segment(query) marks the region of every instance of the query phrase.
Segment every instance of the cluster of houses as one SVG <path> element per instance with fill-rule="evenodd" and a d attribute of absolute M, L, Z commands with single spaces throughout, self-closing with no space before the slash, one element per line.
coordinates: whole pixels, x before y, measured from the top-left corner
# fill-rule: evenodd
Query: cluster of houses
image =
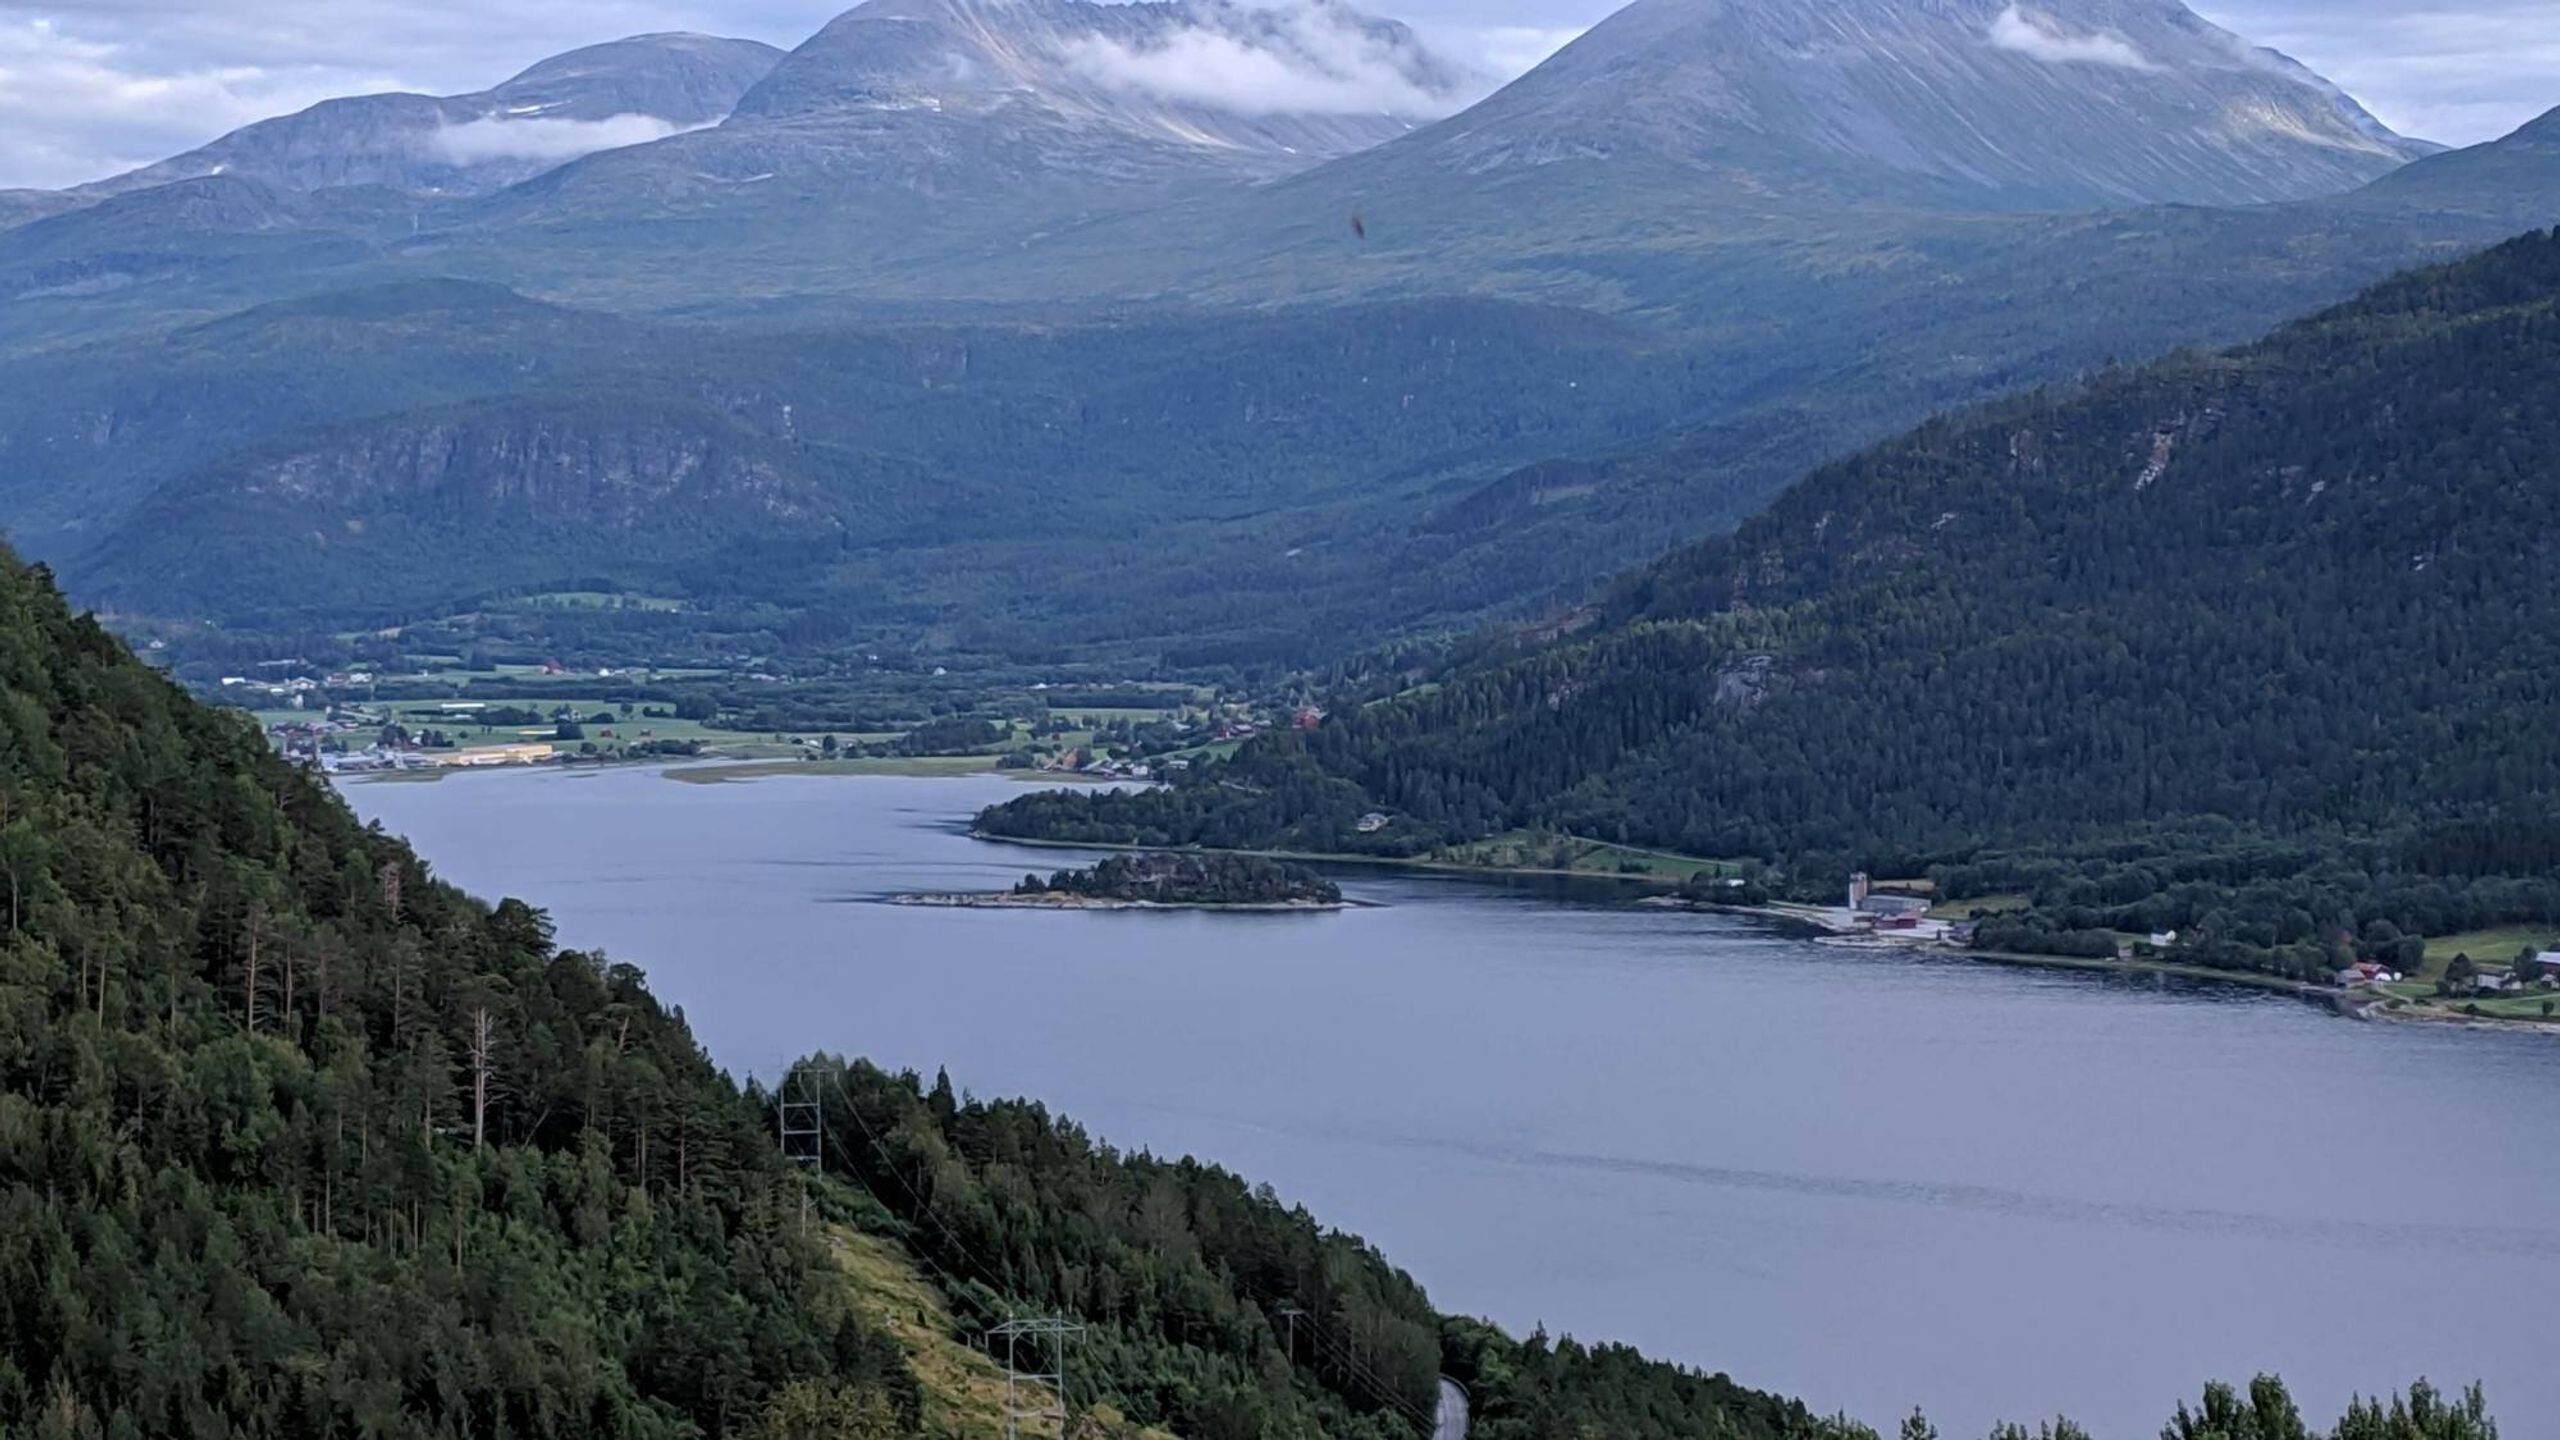
<path fill-rule="evenodd" d="M 2488 995 L 2523 992 L 2538 989 L 2560 989 L 2560 951 L 2546 951 L 2518 959 L 2509 970 L 2479 969 L 2461 983 L 2457 993 Z M 2366 961 L 2338 969 L 2331 978 L 2339 988 L 2370 987 L 2398 982 L 2406 978 L 2380 962 Z"/>
<path fill-rule="evenodd" d="M 2506 972 L 2478 970 L 2469 978 L 2469 989 L 2472 994 L 2518 993 L 2538 989 L 2560 989 L 2560 951 L 2543 951 L 2529 957 L 2522 957 Z"/>
<path fill-rule="evenodd" d="M 355 750 L 314 752 L 302 757 L 327 774 L 346 774 L 543 764 L 559 758 L 555 749 L 550 743 L 525 742 L 445 750 L 432 750 L 376 744 Z"/>
<path fill-rule="evenodd" d="M 1079 748 L 1067 750 L 1042 764 L 1040 768 L 1046 773 L 1071 774 L 1095 778 L 1137 781 L 1148 781 L 1189 771 L 1190 761 L 1179 757 L 1165 759 L 1160 765 L 1141 760 L 1127 760 L 1104 758 L 1093 752 Z"/>
<path fill-rule="evenodd" d="M 268 727 L 268 737 L 282 755 L 333 775 L 546 763 L 557 757 L 551 743 L 529 741 L 451 749 L 432 749 L 382 743 L 380 736 L 392 723 L 389 716 L 354 707 L 338 707 L 312 719 L 286 722 Z M 368 737 L 362 745 L 349 743 L 354 736 Z M 447 709 L 479 708 L 456 706 Z"/>

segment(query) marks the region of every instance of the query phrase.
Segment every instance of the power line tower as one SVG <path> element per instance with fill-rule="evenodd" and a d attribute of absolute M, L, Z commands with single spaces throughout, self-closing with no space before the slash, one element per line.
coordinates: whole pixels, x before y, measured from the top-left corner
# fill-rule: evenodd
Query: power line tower
<path fill-rule="evenodd" d="M 778 1121 L 780 1145 L 786 1161 L 802 1169 L 802 1228 L 807 1228 L 810 1204 L 808 1175 L 823 1170 L 825 1135 L 821 1085 L 826 1076 L 821 1066 L 805 1062 L 794 1065 L 784 1078 L 778 1097 Z"/>
<path fill-rule="evenodd" d="M 1007 1440 L 1053 1434 L 1065 1440 L 1071 1415 L 1067 1387 L 1066 1341 L 1085 1328 L 1080 1324 L 1058 1317 L 1011 1320 L 988 1331 L 990 1343 L 1001 1339 L 1006 1376 Z M 1031 1368 L 1024 1368 L 1027 1341 Z"/>
<path fill-rule="evenodd" d="M 780 1146 L 787 1161 L 815 1169 L 822 1165 L 824 1142 L 824 1119 L 821 1087 L 825 1076 L 821 1067 L 811 1062 L 796 1063 L 785 1077 L 779 1093 L 778 1116 Z"/>
<path fill-rule="evenodd" d="M 1293 1302 L 1283 1302 L 1274 1313 L 1287 1323 L 1287 1356 L 1292 1365 L 1296 1365 L 1296 1353 L 1294 1339 L 1296 1322 L 1308 1313 Z"/>

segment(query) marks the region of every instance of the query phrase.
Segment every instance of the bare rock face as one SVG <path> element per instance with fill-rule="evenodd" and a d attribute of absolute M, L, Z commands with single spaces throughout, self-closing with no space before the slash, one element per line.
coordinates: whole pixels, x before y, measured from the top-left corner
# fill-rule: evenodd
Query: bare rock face
<path fill-rule="evenodd" d="M 1473 171 L 1639 156 L 1729 173 L 1739 196 L 1763 201 L 1794 196 L 2007 209 L 2073 208 L 2151 203 L 2252 204 L 2346 192 L 2440 148 L 2395 135 L 2330 83 L 2279 53 L 2254 46 L 2170 0 L 1637 0 L 1520 81 L 1432 137 L 1437 162 Z"/>

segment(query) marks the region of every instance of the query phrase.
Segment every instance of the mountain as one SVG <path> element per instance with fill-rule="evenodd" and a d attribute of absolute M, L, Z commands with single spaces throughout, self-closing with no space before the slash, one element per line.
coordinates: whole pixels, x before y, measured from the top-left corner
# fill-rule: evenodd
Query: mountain
<path fill-rule="evenodd" d="M 872 0 L 832 22 L 780 63 L 737 107 L 742 123 L 820 123 L 892 112 L 930 111 L 948 125 L 1002 116 L 1026 133 L 1041 126 L 1175 147 L 1280 171 L 1362 150 L 1457 109 L 1487 86 L 1481 77 L 1428 51 L 1407 27 L 1332 2 L 1266 8 L 1221 0 L 1148 0 L 1127 4 L 1071 0 Z"/>
<path fill-rule="evenodd" d="M 2165 5 L 2038 9 L 2015 23 L 2120 37 L 2153 71 L 2001 45 L 2006 9 L 1938 3 L 1868 13 L 1839 0 L 1731 7 L 1650 0 L 1479 107 L 1328 162 L 1357 97 L 1457 104 L 1462 82 L 1393 27 L 1335 6 L 1277 10 L 1039 0 L 875 0 L 778 62 L 717 127 L 588 156 L 486 197 L 423 196 L 378 185 L 303 192 L 228 175 L 165 184 L 0 235 L 0 515 L 29 550 L 125 611 L 259 624 L 433 612 L 558 565 L 718 603 L 789 602 L 870 648 L 923 642 L 1126 663 L 1318 665 L 1346 648 L 1551 609 L 1669 545 L 1730 527 L 1804 470 L 1944 408 L 2190 343 L 2230 343 L 2406 268 L 2560 220 L 2560 163 L 2540 133 L 2415 161 L 2362 190 L 2266 205 L 2020 210 L 2035 195 L 2104 193 L 2209 171 L 2228 187 L 2311 185 L 2319 154 L 2359 172 L 2398 164 L 2393 144 L 2321 86 Z M 280 456 L 384 456 L 457 425 L 478 436 L 450 493 L 518 497 L 501 458 L 556 444 L 604 456 L 663 404 L 691 430 L 752 440 L 818 521 L 746 507 L 730 520 L 796 560 L 723 578 L 668 514 L 582 532 L 554 558 L 497 510 L 439 533 L 434 564 L 401 558 L 394 486 L 339 488 L 325 548 L 270 512 L 259 470 Z M 376 324 L 360 301 L 451 282 L 538 297 L 559 314 L 534 344 L 507 318 L 483 345 L 464 306 Z M 1799 63 L 1817 21 L 1926 93 L 1860 84 L 1822 93 Z M 360 299 L 295 322 L 301 354 L 254 339 L 232 367 L 202 328 L 336 293 Z M 2212 105 L 2323 138 L 2296 153 L 2252 130 L 2197 167 Z M 226 537 L 255 586 L 173 552 L 196 524 Z M 2036 129 L 2007 173 L 1958 142 L 2004 125 Z M 1581 124 L 1624 136 L 1608 156 L 1535 148 Z M 1864 151 L 1806 118 L 1857 102 Z M 602 491 L 565 479 L 556 519 Z M 1752 95 L 1758 131 L 1710 101 Z M 1234 74 L 1209 98 L 1176 81 Z"/>
<path fill-rule="evenodd" d="M 1972 209 L 2078 209 L 2164 203 L 2233 205 L 2299 199 L 2351 189 L 2437 148 L 2394 135 L 2338 90 L 2284 57 L 2249 45 L 2170 0 L 1779 0 L 1636 0 L 1459 120 L 1372 160 L 1376 183 L 1423 170 L 1486 179 L 1556 167 L 1662 164 L 1696 172 L 1730 204 L 1756 208 L 1807 199 Z"/>
<path fill-rule="evenodd" d="M 2338 207 L 2418 213 L 2484 214 L 2511 220 L 2520 210 L 2550 196 L 2560 185 L 2560 109 L 2554 109 L 2497 142 L 2437 156 L 2387 176 L 2360 191 L 2336 198 Z"/>
<path fill-rule="evenodd" d="M 21 189 L 0 190 L 0 230 L 5 230 L 70 209 L 77 208 L 79 200 L 58 192 Z"/>
<path fill-rule="evenodd" d="M 2031 893 L 2038 933 L 2182 930 L 2203 959 L 2307 977 L 2324 972 L 2335 927 L 2388 919 L 2393 938 L 2560 917 L 2560 754 L 2544 718 L 2560 695 L 2560 554 L 2539 518 L 2560 491 L 2560 413 L 2538 399 L 2560 381 L 2560 231 L 2418 274 L 2233 353 L 2191 354 L 1949 418 L 1806 478 L 1733 534 L 1671 555 L 1512 654 L 1492 653 L 1409 695 L 1338 710 L 1319 732 L 1261 742 L 1181 787 L 1143 794 L 1022 799 L 981 817 L 988 832 L 1049 838 L 1408 854 L 1525 827 L 1770 864 L 1803 893 L 1826 896 L 1850 869 L 1938 878 L 1944 896 Z M 1365 834 L 1355 822 L 1373 808 L 1394 820 Z"/>
<path fill-rule="evenodd" d="M 548 59 L 492 89 L 448 98 L 396 93 L 328 100 L 296 114 L 258 122 L 185 154 L 69 192 L 84 200 L 102 199 L 189 179 L 227 175 L 290 190 L 311 191 L 344 186 L 383 186 L 409 191 L 466 195 L 493 192 L 593 150 L 641 143 L 722 120 L 773 67 L 782 52 L 757 42 L 688 34 L 656 34 L 587 47 Z"/>
<path fill-rule="evenodd" d="M 421 592 L 450 603 L 480 593 L 587 575 L 608 575 L 641 588 L 708 589 L 722 571 L 762 572 L 770 580 L 787 567 L 773 551 L 837 547 L 834 502 L 811 479 L 787 446 L 678 395 L 604 400 L 510 399 L 448 412 L 419 412 L 267 446 L 155 493 L 102 542 L 88 588 L 102 602 L 183 594 L 208 607 L 245 593 L 371 593 L 390 603 Z"/>
<path fill-rule="evenodd" d="M 512 277 L 533 285 L 591 247 L 608 247 L 671 282 L 706 243 L 733 256 L 733 266 L 710 285 L 829 287 L 848 275 L 867 288 L 886 275 L 967 258 L 1001 257 L 1101 217 L 1151 214 L 1174 196 L 1292 173 L 1405 133 L 1481 94 L 1482 79 L 1428 51 L 1407 28 L 1325 0 L 1265 8 L 1228 0 L 873 0 L 833 21 L 783 60 L 719 127 L 585 159 L 455 219 L 456 240 L 520 269 Z"/>
<path fill-rule="evenodd" d="M 881 644 L 910 642 L 927 629 L 973 644 L 1305 650 L 1307 623 L 1373 625 L 1374 575 L 1406 516 L 1489 479 L 1517 446 L 1625 444 L 1660 427 L 1686 371 L 1627 322 L 1496 301 L 1421 301 L 1239 316 L 1174 315 L 1063 327 L 1003 323 L 761 329 L 637 321 L 543 304 L 489 286 L 434 281 L 288 302 L 178 332 L 147 352 L 116 342 L 0 366 L 0 510 L 87 595 L 125 610 L 271 625 L 352 607 L 376 617 L 443 612 L 492 590 L 540 580 L 592 579 L 702 599 L 807 605 Z M 1459 537 L 1412 582 L 1474 609 L 1514 583 Z M 658 450 L 688 458 L 664 489 L 639 467 Z"/>

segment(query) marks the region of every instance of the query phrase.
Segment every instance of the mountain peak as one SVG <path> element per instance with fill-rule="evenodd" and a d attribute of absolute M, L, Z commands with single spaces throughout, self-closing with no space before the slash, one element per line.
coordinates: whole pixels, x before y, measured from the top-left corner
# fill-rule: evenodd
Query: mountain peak
<path fill-rule="evenodd" d="M 1328 0 L 1264 7 L 1223 0 L 1140 0 L 1130 4 L 1090 0 L 871 0 L 825 26 L 738 103 L 744 121 L 798 121 L 847 112 L 922 110 L 952 115 L 1039 110 L 1062 122 L 1180 146 L 1306 156 L 1310 159 L 1362 149 L 1455 110 L 1490 86 L 1483 78 L 1430 52 L 1406 27 Z"/>
<path fill-rule="evenodd" d="M 2288 58 L 2252 45 L 2169 0 L 1637 0 L 1459 122 L 1450 147 L 1469 169 L 1641 152 L 1749 177 L 1754 188 L 1998 208 L 2058 208 L 2147 203 L 2258 203 L 2346 191 L 2435 148 L 2394 135 L 2338 89 Z"/>
<path fill-rule="evenodd" d="M 545 59 L 490 90 L 443 97 L 400 93 L 339 98 L 237 130 L 203 147 L 142 169 L 78 188 L 77 195 L 94 199 L 195 178 L 233 175 L 301 191 L 357 185 L 384 185 L 411 191 L 473 194 L 501 188 L 598 149 L 641 142 L 718 121 L 783 56 L 780 50 L 752 41 L 671 32 L 638 36 L 582 48 Z"/>

